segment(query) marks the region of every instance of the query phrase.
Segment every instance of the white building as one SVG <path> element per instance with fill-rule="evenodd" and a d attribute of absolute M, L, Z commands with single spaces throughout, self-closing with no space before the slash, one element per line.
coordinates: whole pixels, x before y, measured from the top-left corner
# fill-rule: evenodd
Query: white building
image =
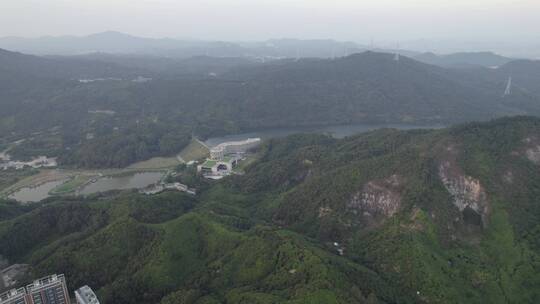
<path fill-rule="evenodd" d="M 230 174 L 230 173 L 236 165 L 239 160 L 239 157 L 223 156 L 219 160 L 209 159 L 202 164 L 197 167 L 199 173 L 202 173 L 203 175 L 220 176 L 224 176 Z"/>
<path fill-rule="evenodd" d="M 220 179 L 233 173 L 233 168 L 244 158 L 243 154 L 249 150 L 259 145 L 261 142 L 261 138 L 248 138 L 248 139 L 241 141 L 224 142 L 210 149 L 210 158 L 203 163 L 197 166 L 197 170 L 207 178 L 216 179 Z"/>
<path fill-rule="evenodd" d="M 248 150 L 253 148 L 257 146 L 261 143 L 261 138 L 249 138 L 242 141 L 235 141 L 222 143 L 210 149 L 210 158 L 213 160 L 221 160 L 228 154 L 240 153 L 244 153 Z"/>
<path fill-rule="evenodd" d="M 82 287 L 75 291 L 75 295 L 77 303 L 78 304 L 100 304 L 100 303 L 92 289 L 88 286 L 86 285 Z"/>

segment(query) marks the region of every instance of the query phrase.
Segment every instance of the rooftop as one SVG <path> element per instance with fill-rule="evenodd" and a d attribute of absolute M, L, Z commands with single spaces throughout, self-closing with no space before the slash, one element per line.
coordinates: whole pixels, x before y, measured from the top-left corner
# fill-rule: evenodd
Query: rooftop
<path fill-rule="evenodd" d="M 98 304 L 100 303 L 92 289 L 88 286 L 86 285 L 75 291 L 75 292 L 77 299 L 82 301 L 82 303 L 87 304 Z"/>
<path fill-rule="evenodd" d="M 23 297 L 26 293 L 26 292 L 24 288 L 21 288 L 17 289 L 13 289 L 0 294 L 0 303 L 7 303 L 9 299 L 10 300 L 16 298 Z"/>
<path fill-rule="evenodd" d="M 58 275 L 54 274 L 50 276 L 49 276 L 36 280 L 31 284 L 27 285 L 27 289 L 29 292 L 55 283 L 64 281 L 64 275 L 62 274 Z"/>

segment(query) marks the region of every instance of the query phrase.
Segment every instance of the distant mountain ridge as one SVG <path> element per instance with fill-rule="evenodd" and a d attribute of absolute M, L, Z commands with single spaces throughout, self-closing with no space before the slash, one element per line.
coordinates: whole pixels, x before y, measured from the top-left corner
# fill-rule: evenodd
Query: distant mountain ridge
<path fill-rule="evenodd" d="M 62 54 L 60 55 L 100 52 L 109 52 L 113 53 L 124 52 L 128 50 L 135 52 L 139 51 L 145 44 L 149 47 L 155 46 L 165 48 L 174 46 L 176 42 L 168 39 L 156 39 L 142 38 L 112 31 L 98 33 L 86 36 L 63 36 L 53 37 L 49 36 L 36 38 L 31 38 L 9 37 L 0 38 L 0 47 L 12 50 L 41 55 L 46 54 Z"/>
<path fill-rule="evenodd" d="M 188 57 L 204 55 L 219 57 L 242 57 L 246 56 L 259 57 L 328 57 L 348 55 L 362 49 L 362 47 L 352 42 L 339 42 L 332 40 L 310 40 L 288 39 L 277 39 L 260 42 L 237 42 L 186 40 L 163 38 L 144 38 L 113 31 L 109 31 L 85 36 L 69 36 L 30 38 L 10 37 L 0 38 L 0 48 L 41 55 L 78 55 L 98 52 L 122 54 L 140 54 L 182 57 Z"/>
<path fill-rule="evenodd" d="M 261 60 L 287 58 L 336 58 L 364 52 L 369 50 L 377 52 L 396 53 L 413 58 L 422 62 L 445 67 L 472 67 L 476 66 L 489 67 L 501 66 L 513 59 L 490 52 L 462 52 L 444 55 L 425 53 L 403 49 L 370 47 L 349 41 L 338 41 L 330 39 L 293 39 L 289 38 L 271 39 L 265 41 L 243 42 L 212 41 L 166 38 L 145 38 L 114 31 L 106 31 L 85 36 L 47 36 L 35 38 L 7 37 L 0 37 L 0 48 L 38 55 L 83 55 L 97 53 L 164 56 L 174 58 L 187 58 L 197 56 L 226 57 L 252 57 Z"/>
<path fill-rule="evenodd" d="M 378 52 L 389 52 L 394 53 L 399 52 L 404 55 L 413 57 L 420 54 L 413 51 L 389 49 L 370 47 L 349 41 L 338 41 L 330 39 L 295 39 L 291 38 L 271 39 L 264 41 L 242 42 L 212 41 L 165 38 L 145 38 L 114 31 L 107 31 L 85 36 L 49 36 L 34 38 L 10 37 L 0 37 L 0 48 L 38 55 L 82 55 L 94 53 L 128 54 L 135 55 L 152 55 L 182 58 L 197 56 L 230 57 L 249 57 L 273 59 L 286 58 L 331 58 L 342 57 L 370 50 Z"/>
<path fill-rule="evenodd" d="M 65 79 L 74 78 L 78 79 L 88 77 L 117 77 L 127 74 L 131 76 L 135 76 L 144 71 L 114 64 L 80 58 L 59 57 L 55 58 L 48 58 L 26 54 L 0 49 L 0 67 L 5 71 L 24 74 L 31 76 L 53 79 Z"/>

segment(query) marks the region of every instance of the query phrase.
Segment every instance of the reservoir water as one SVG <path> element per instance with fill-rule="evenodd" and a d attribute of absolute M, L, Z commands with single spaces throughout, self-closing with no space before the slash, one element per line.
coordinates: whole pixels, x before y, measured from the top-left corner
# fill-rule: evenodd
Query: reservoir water
<path fill-rule="evenodd" d="M 423 125 L 401 124 L 354 124 L 350 125 L 340 125 L 317 127 L 307 127 L 285 128 L 268 129 L 252 132 L 211 138 L 205 141 L 206 145 L 213 147 L 221 143 L 230 141 L 243 140 L 249 138 L 256 138 L 267 139 L 281 137 L 285 137 L 292 134 L 305 133 L 325 133 L 337 138 L 341 138 L 378 129 L 383 128 L 390 128 L 403 130 L 418 129 L 436 129 L 443 128 L 443 125 Z"/>
<path fill-rule="evenodd" d="M 67 180 L 61 180 L 55 181 L 47 182 L 35 187 L 28 187 L 22 188 L 16 192 L 10 195 L 9 198 L 24 203 L 38 202 L 48 197 L 49 197 L 49 192 L 58 186 L 64 183 Z"/>

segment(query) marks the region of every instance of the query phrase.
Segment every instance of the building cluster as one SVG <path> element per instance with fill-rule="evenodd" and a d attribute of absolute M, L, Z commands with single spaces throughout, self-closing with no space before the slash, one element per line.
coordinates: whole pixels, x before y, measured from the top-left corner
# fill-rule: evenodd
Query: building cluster
<path fill-rule="evenodd" d="M 238 163 L 238 162 L 244 158 L 244 154 L 249 150 L 254 148 L 261 143 L 261 138 L 248 138 L 248 139 L 241 141 L 226 142 L 218 145 L 210 149 L 210 157 L 203 163 L 197 167 L 198 172 L 207 178 L 214 179 L 220 179 L 231 174 L 234 168 Z"/>
<path fill-rule="evenodd" d="M 176 182 L 174 183 L 162 183 L 150 186 L 150 187 L 141 190 L 140 192 L 145 194 L 148 195 L 153 195 L 158 194 L 164 191 L 169 190 L 184 192 L 188 193 L 189 194 L 196 195 L 196 190 L 188 187 L 189 186 Z"/>
<path fill-rule="evenodd" d="M 262 139 L 259 138 L 249 138 L 242 141 L 235 141 L 222 143 L 210 149 L 210 158 L 215 160 L 219 160 L 231 154 L 240 153 L 244 153 L 248 150 L 253 148 L 259 145 Z"/>
<path fill-rule="evenodd" d="M 122 79 L 120 78 L 109 77 L 107 78 L 102 78 L 84 79 L 78 79 L 79 84 L 80 83 L 85 83 L 83 84 L 96 82 L 109 81 L 122 81 Z"/>
<path fill-rule="evenodd" d="M 152 81 L 152 78 L 142 77 L 143 76 L 138 76 L 138 77 L 132 80 L 132 82 L 139 83 L 144 83 Z"/>
<path fill-rule="evenodd" d="M 71 300 L 69 294 L 65 278 L 62 274 L 58 275 L 54 274 L 37 280 L 27 286 L 16 289 L 12 289 L 4 293 L 0 294 L 0 304 L 71 304 Z M 99 301 L 91 288 L 86 285 L 75 291 L 76 304 L 99 304 Z"/>
<path fill-rule="evenodd" d="M 85 84 L 97 82 L 112 81 L 122 81 L 125 79 L 113 77 L 105 77 L 107 78 L 103 78 L 83 79 L 78 79 L 78 82 L 81 83 Z M 144 83 L 152 81 L 152 78 L 149 78 L 141 76 L 138 76 L 130 81 L 137 83 Z"/>
<path fill-rule="evenodd" d="M 7 157 L 0 159 L 0 169 L 5 170 L 11 169 L 20 170 L 28 167 L 37 169 L 38 168 L 51 168 L 57 166 L 57 162 L 56 158 L 49 158 L 45 156 L 40 156 L 30 161 L 26 162 L 20 161 L 15 161 L 11 160 Z"/>

